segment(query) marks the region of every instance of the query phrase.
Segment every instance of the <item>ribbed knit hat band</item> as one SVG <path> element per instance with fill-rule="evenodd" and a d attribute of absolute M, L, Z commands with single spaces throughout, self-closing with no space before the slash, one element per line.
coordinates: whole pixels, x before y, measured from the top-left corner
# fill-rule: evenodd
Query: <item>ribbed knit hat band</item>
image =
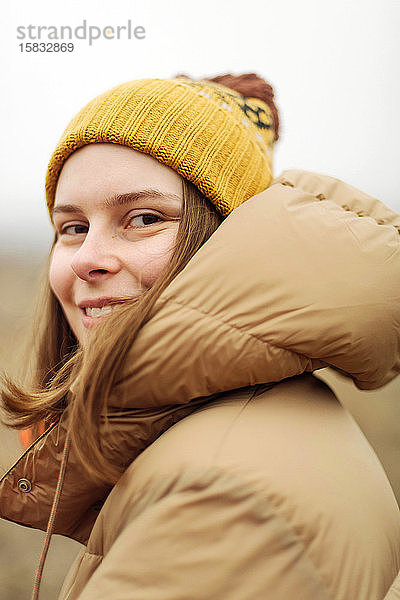
<path fill-rule="evenodd" d="M 177 77 L 172 79 L 142 79 L 121 84 L 102 94 L 87 104 L 68 125 L 50 159 L 46 177 L 46 195 L 49 211 L 53 208 L 58 177 L 67 158 L 76 150 L 85 145 L 96 143 L 117 143 L 150 155 L 176 171 L 183 177 L 190 181 L 214 204 L 221 214 L 226 215 L 246 200 L 268 187 L 272 180 L 272 155 L 275 136 L 273 115 L 269 106 L 258 98 L 248 98 L 220 84 L 203 80 L 195 81 L 185 77 Z"/>

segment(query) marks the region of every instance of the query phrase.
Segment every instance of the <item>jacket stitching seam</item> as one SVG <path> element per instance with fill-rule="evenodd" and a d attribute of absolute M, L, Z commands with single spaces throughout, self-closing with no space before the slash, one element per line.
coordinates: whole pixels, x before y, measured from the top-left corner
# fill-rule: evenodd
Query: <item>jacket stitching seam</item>
<path fill-rule="evenodd" d="M 244 335 L 249 337 L 264 345 L 269 345 L 273 347 L 292 354 L 299 356 L 299 354 L 293 351 L 278 345 L 270 341 L 261 339 L 255 334 L 247 331 L 237 325 L 231 323 L 224 320 L 217 316 L 213 313 L 208 313 L 204 311 L 185 302 L 177 300 L 174 296 L 170 296 L 166 298 L 166 301 L 171 301 L 178 305 L 189 309 L 201 314 L 204 317 L 208 319 L 214 319 L 227 327 L 239 332 Z"/>
<path fill-rule="evenodd" d="M 356 210 L 350 207 L 346 204 L 338 204 L 334 201 L 333 201 L 345 211 L 350 211 L 360 217 L 368 217 L 373 219 L 377 225 L 393 226 L 400 236 L 400 225 L 394 224 L 389 221 L 390 217 L 386 216 L 385 218 L 375 216 L 362 209 Z M 291 180 L 283 175 L 276 178 L 272 183 L 281 184 L 281 185 L 291 187 L 309 194 L 313 196 L 320 201 L 325 200 L 329 200 L 324 193 L 320 192 L 311 191 L 304 186 L 304 182 L 300 185 L 299 183 L 295 183 Z M 336 182 L 343 183 L 338 178 L 332 178 Z M 375 199 L 369 196 L 369 199 Z"/>
<path fill-rule="evenodd" d="M 251 395 L 251 397 L 246 400 L 240 407 L 240 408 L 236 414 L 227 427 L 221 439 L 218 447 L 215 451 L 213 458 L 214 465 L 218 457 L 218 455 L 221 451 L 222 447 L 236 422 L 240 417 L 243 412 L 247 407 L 249 403 L 253 400 L 256 394 L 257 388 L 256 388 Z"/>

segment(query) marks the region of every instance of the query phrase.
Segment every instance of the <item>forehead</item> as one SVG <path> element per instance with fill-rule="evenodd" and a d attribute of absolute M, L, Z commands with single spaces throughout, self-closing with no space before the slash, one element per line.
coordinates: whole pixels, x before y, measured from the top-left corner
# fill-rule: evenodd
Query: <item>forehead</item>
<path fill-rule="evenodd" d="M 91 144 L 77 150 L 66 161 L 60 174 L 57 185 L 55 197 L 55 207 L 61 204 L 75 202 L 79 199 L 82 202 L 100 201 L 115 195 L 138 191 L 144 189 L 156 189 L 163 193 L 183 198 L 182 178 L 177 172 L 148 155 L 118 144 Z"/>

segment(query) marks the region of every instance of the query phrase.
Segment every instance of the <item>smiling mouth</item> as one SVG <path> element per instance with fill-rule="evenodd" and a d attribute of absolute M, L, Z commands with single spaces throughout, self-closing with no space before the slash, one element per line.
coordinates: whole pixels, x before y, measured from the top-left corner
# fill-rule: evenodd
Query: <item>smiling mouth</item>
<path fill-rule="evenodd" d="M 108 305 L 101 308 L 94 307 L 94 308 L 87 307 L 83 309 L 85 314 L 90 317 L 98 318 L 99 317 L 105 316 L 111 314 L 113 310 L 112 306 Z"/>
<path fill-rule="evenodd" d="M 123 303 L 114 303 L 111 305 L 106 305 L 102 307 L 86 307 L 81 309 L 85 315 L 89 317 L 96 318 L 107 316 L 116 310 Z"/>

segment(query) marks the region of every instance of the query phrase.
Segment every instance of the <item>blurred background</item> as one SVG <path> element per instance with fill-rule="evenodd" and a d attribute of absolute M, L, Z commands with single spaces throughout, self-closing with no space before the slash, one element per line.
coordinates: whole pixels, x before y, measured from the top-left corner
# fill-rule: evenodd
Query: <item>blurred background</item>
<path fill-rule="evenodd" d="M 4 1 L 0 8 L 0 52 L 2 71 L 0 165 L 1 170 L 0 303 L 0 368 L 12 372 L 24 365 L 23 342 L 30 327 L 34 298 L 53 235 L 44 202 L 44 178 L 50 154 L 68 121 L 90 99 L 120 82 L 146 77 L 170 77 L 182 72 L 197 78 L 225 73 L 257 72 L 273 85 L 281 122 L 280 141 L 276 144 L 274 175 L 288 168 L 300 168 L 336 176 L 376 197 L 400 213 L 399 177 L 400 89 L 398 76 L 400 55 L 400 1 L 375 2 L 371 0 L 301 1 L 293 0 L 240 2 L 236 0 L 168 1 L 133 1 L 71 0 L 64 4 L 41 0 Z M 380 458 L 399 500 L 400 496 L 399 378 L 381 390 L 360 393 L 350 381 L 326 368 L 318 373 L 337 393 L 342 403 L 351 411 Z M 10 600 L 28 598 L 44 534 L 2 521 L 0 525 L 0 597 Z M 144 39 L 122 39 L 74 40 L 74 52 L 22 52 L 20 43 L 40 40 L 17 39 L 17 28 L 32 26 L 68 26 L 127 27 L 130 19 L 132 31 L 136 26 L 144 27 Z M 55 599 L 62 581 L 80 545 L 57 536 L 52 540 L 40 600 Z M 22 451 L 16 434 L 0 426 L 0 475 L 6 471 Z M 41 41 L 49 41 L 43 33 Z"/>

